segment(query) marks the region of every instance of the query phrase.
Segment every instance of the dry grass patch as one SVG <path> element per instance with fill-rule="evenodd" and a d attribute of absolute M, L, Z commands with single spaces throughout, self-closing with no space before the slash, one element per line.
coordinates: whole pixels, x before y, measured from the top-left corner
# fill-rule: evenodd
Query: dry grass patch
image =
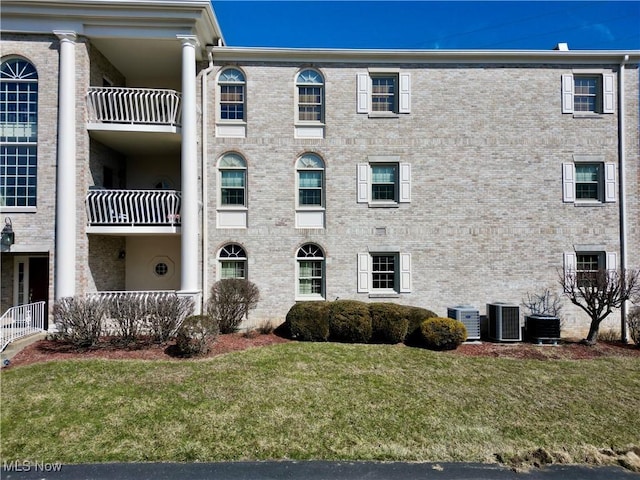
<path fill-rule="evenodd" d="M 616 358 L 575 362 L 472 358 L 397 346 L 293 342 L 194 362 L 158 362 L 101 360 L 53 362 L 13 368 L 3 372 L 1 424 L 3 460 L 61 461 L 71 463 L 121 461 L 210 461 L 288 459 L 445 461 L 503 461 L 541 449 L 550 452 L 562 452 L 567 461 L 584 463 L 586 448 L 622 450 L 638 442 L 640 391 L 640 359 Z"/>

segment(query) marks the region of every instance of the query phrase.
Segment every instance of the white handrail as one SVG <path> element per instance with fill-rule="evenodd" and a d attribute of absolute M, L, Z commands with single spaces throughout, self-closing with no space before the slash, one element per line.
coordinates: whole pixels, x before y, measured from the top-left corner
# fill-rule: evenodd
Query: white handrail
<path fill-rule="evenodd" d="M 4 350 L 8 344 L 18 339 L 35 333 L 44 331 L 45 307 L 45 302 L 41 301 L 33 303 L 11 307 L 0 318 L 0 351 Z"/>
<path fill-rule="evenodd" d="M 110 123 L 143 124 L 180 126 L 181 120 L 181 94 L 173 90 L 163 89 L 112 87 L 90 87 L 87 94 L 88 114 L 89 123 Z"/>
<path fill-rule="evenodd" d="M 181 196 L 180 192 L 171 190 L 89 190 L 86 199 L 86 210 L 89 225 L 128 225 L 133 226 L 156 225 L 180 226 L 180 218 Z"/>

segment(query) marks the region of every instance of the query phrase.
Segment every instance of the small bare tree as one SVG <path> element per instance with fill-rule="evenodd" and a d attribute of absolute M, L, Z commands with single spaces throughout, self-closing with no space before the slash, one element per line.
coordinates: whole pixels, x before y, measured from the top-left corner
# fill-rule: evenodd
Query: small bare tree
<path fill-rule="evenodd" d="M 584 342 L 589 345 L 596 345 L 600 324 L 615 309 L 620 307 L 625 301 L 640 294 L 640 270 L 611 270 L 601 269 L 596 271 L 559 271 L 559 280 L 565 296 L 574 304 L 582 309 L 589 315 L 591 322 L 588 335 Z"/>

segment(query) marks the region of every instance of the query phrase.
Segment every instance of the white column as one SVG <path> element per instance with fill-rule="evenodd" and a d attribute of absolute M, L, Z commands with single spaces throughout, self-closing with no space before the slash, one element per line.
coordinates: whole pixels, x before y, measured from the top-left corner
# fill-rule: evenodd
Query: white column
<path fill-rule="evenodd" d="M 76 122 L 75 118 L 76 112 L 75 104 L 76 100 L 75 32 L 63 31 L 53 31 L 60 41 L 59 61 L 58 130 L 56 205 L 55 271 L 54 286 L 56 299 L 75 295 L 76 249 Z"/>
<path fill-rule="evenodd" d="M 196 57 L 195 53 L 198 42 L 194 36 L 178 36 L 182 43 L 182 129 L 181 162 L 181 187 L 182 193 L 181 208 L 181 291 L 186 294 L 195 294 L 199 292 L 198 283 L 198 248 L 199 220 L 197 149 L 196 87 Z"/>

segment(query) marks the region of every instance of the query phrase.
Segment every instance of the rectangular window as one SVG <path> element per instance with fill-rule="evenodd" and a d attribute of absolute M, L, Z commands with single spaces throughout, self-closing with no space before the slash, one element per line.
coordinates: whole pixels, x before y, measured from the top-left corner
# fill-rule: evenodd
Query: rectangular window
<path fill-rule="evenodd" d="M 371 197 L 372 201 L 388 201 L 397 202 L 397 165 L 371 165 Z"/>
<path fill-rule="evenodd" d="M 298 106 L 299 110 L 299 121 L 322 121 L 322 87 L 299 86 Z"/>
<path fill-rule="evenodd" d="M 299 260 L 299 295 L 322 295 L 322 260 Z"/>
<path fill-rule="evenodd" d="M 371 99 L 373 112 L 396 112 L 396 93 L 397 89 L 395 76 L 374 76 L 371 78 L 372 84 L 372 94 Z"/>
<path fill-rule="evenodd" d="M 583 246 L 576 246 L 576 251 L 564 252 L 564 268 L 565 274 L 570 275 L 568 278 L 569 286 L 586 287 L 598 287 L 598 284 L 606 279 L 606 272 L 618 269 L 617 252 L 604 251 L 604 246 L 587 245 Z"/>
<path fill-rule="evenodd" d="M 563 74 L 561 83 L 562 93 L 562 113 L 573 113 L 577 115 L 586 115 L 614 113 L 615 109 L 615 78 L 613 73 L 602 73 L 582 72 L 579 71 L 571 74 Z"/>
<path fill-rule="evenodd" d="M 599 201 L 600 199 L 599 189 L 601 174 L 601 164 L 575 164 L 576 188 L 576 200 L 592 200 Z"/>
<path fill-rule="evenodd" d="M 220 85 L 220 111 L 221 119 L 226 120 L 244 120 L 244 85 Z"/>
<path fill-rule="evenodd" d="M 410 74 L 393 69 L 370 69 L 370 72 L 357 74 L 356 82 L 357 108 L 357 113 L 367 113 L 371 116 L 387 116 L 391 114 L 409 114 L 411 109 L 411 87 Z"/>
<path fill-rule="evenodd" d="M 323 171 L 299 171 L 299 206 L 322 206 L 323 175 Z"/>
<path fill-rule="evenodd" d="M 373 162 L 364 164 L 359 164 L 357 168 L 357 199 L 358 203 L 367 203 L 371 206 L 395 206 L 400 203 L 409 203 L 411 200 L 411 166 L 407 163 L 378 163 L 378 160 Z"/>
<path fill-rule="evenodd" d="M 368 293 L 376 295 L 407 293 L 411 292 L 412 285 L 411 274 L 411 254 L 403 252 L 379 252 L 377 253 L 362 253 L 358 254 L 358 292 L 363 293 Z"/>
<path fill-rule="evenodd" d="M 598 253 L 576 253 L 576 269 L 577 277 L 576 279 L 578 286 L 596 286 L 597 284 L 598 271 L 604 269 L 604 252 Z"/>
<path fill-rule="evenodd" d="M 563 201 L 567 203 L 586 204 L 592 203 L 616 202 L 616 167 L 614 162 L 592 161 L 587 160 L 596 160 L 603 157 L 599 156 L 581 155 L 573 156 L 581 161 L 563 163 Z"/>
<path fill-rule="evenodd" d="M 372 287 L 375 291 L 379 289 L 386 290 L 391 290 L 396 291 L 396 255 L 372 255 Z"/>
<path fill-rule="evenodd" d="M 574 76 L 574 111 L 579 112 L 598 112 L 598 107 L 599 78 L 595 77 L 590 77 Z"/>
<path fill-rule="evenodd" d="M 221 201 L 222 205 L 241 206 L 245 205 L 245 171 L 238 171 L 228 170 L 226 171 L 221 171 Z"/>
<path fill-rule="evenodd" d="M 36 202 L 37 166 L 36 151 L 35 145 L 22 145 L 8 144 L 0 146 L 0 205 L 14 207 L 36 207 Z"/>
<path fill-rule="evenodd" d="M 225 260 L 220 262 L 221 264 L 221 268 L 220 279 L 228 279 L 237 278 L 242 279 L 246 278 L 245 265 L 246 267 L 246 261 L 242 260 Z"/>

